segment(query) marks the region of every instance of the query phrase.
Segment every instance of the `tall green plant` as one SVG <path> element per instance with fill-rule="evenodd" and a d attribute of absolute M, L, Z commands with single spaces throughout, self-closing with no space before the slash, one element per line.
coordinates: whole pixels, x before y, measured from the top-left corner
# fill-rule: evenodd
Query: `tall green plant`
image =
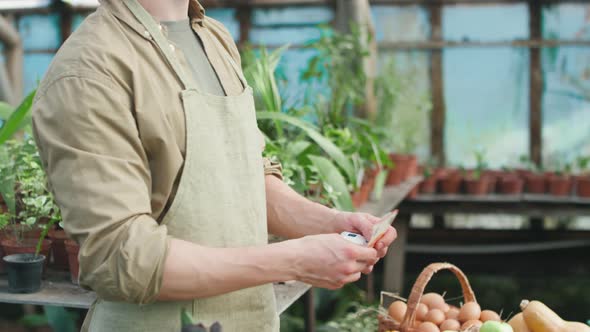
<path fill-rule="evenodd" d="M 301 78 L 313 87 L 308 91 L 315 106 L 317 120 L 320 127 L 331 125 L 335 127 L 344 127 L 348 125 L 350 119 L 354 114 L 356 108 L 364 102 L 365 94 L 366 75 L 362 63 L 362 59 L 370 55 L 358 26 L 352 25 L 350 34 L 340 33 L 326 26 L 321 27 L 321 35 L 319 39 L 308 43 L 307 47 L 318 52 L 310 59 L 307 69 L 303 71 Z M 329 90 L 329 98 L 317 98 L 317 86 L 327 86 Z"/>
<path fill-rule="evenodd" d="M 386 150 L 404 153 L 414 153 L 418 145 L 428 140 L 428 124 L 426 115 L 431 109 L 430 98 L 426 92 L 420 92 L 417 88 L 417 69 L 411 67 L 403 71 L 399 70 L 394 60 L 389 60 L 380 71 L 379 75 L 375 83 L 375 87 L 378 104 L 377 122 L 386 130 L 387 134 L 379 141 Z"/>

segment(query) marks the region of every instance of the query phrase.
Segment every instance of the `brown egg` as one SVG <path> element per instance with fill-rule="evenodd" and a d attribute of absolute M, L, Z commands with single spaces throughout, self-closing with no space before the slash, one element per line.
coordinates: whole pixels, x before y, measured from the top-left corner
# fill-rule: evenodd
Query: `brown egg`
<path fill-rule="evenodd" d="M 473 326 L 480 327 L 484 324 L 481 321 L 477 320 L 468 320 L 461 326 L 461 330 L 465 330 Z"/>
<path fill-rule="evenodd" d="M 446 319 L 445 315 L 443 311 L 439 309 L 431 309 L 426 315 L 425 320 L 433 323 L 438 326 L 439 325 Z"/>
<path fill-rule="evenodd" d="M 402 321 L 405 315 L 407 308 L 407 306 L 405 302 L 401 301 L 395 301 L 390 305 L 388 310 L 389 316 L 395 320 L 395 321 L 400 322 Z"/>
<path fill-rule="evenodd" d="M 424 321 L 427 314 L 429 310 L 427 306 L 425 304 L 421 303 L 417 305 L 416 312 L 416 319 L 422 321 Z"/>
<path fill-rule="evenodd" d="M 485 323 L 487 321 L 496 321 L 500 322 L 501 320 L 500 316 L 495 312 L 490 310 L 483 310 L 481 313 L 480 317 L 480 321 L 484 322 Z"/>
<path fill-rule="evenodd" d="M 469 302 L 464 304 L 461 308 L 459 313 L 458 320 L 461 322 L 465 322 L 471 320 L 478 320 L 480 317 L 481 313 L 481 309 L 478 303 L 474 302 Z"/>
<path fill-rule="evenodd" d="M 450 319 L 458 320 L 460 309 L 454 306 L 450 306 L 449 310 L 446 312 L 446 316 L 449 320 Z"/>
<path fill-rule="evenodd" d="M 423 303 L 428 306 L 429 309 L 438 309 L 442 310 L 444 309 L 446 304 L 444 299 L 440 294 L 434 293 L 428 293 L 423 295 L 420 301 L 422 303 Z"/>
<path fill-rule="evenodd" d="M 416 319 L 412 325 L 413 328 L 417 329 L 422 323 L 422 321 L 417 320 Z"/>
<path fill-rule="evenodd" d="M 436 325 L 431 322 L 424 322 L 418 326 L 417 331 L 422 332 L 440 332 L 440 330 Z"/>
<path fill-rule="evenodd" d="M 458 320 L 452 319 L 447 319 L 441 324 L 440 325 L 440 330 L 443 331 L 450 330 L 455 331 L 459 331 L 461 327 L 461 325 Z"/>
<path fill-rule="evenodd" d="M 450 310 L 451 306 L 445 303 L 442 309 L 441 310 L 445 313 L 446 313 Z"/>

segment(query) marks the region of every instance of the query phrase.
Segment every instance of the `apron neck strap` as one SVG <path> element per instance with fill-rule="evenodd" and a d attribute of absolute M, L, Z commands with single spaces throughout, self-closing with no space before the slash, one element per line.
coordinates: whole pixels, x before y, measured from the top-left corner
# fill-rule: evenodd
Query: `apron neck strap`
<path fill-rule="evenodd" d="M 177 57 L 173 52 L 167 39 L 159 28 L 159 25 L 149 13 L 135 0 L 122 0 L 128 8 L 149 33 L 164 55 L 167 61 L 171 66 L 181 81 L 185 89 L 193 88 L 192 80 L 190 78 L 183 69 Z"/>

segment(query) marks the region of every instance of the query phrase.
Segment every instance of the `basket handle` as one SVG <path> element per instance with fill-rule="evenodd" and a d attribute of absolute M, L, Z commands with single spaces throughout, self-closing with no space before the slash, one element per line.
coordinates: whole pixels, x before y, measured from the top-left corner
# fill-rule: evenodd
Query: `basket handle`
<path fill-rule="evenodd" d="M 441 270 L 449 270 L 455 274 L 461 285 L 465 302 L 477 302 L 474 293 L 466 276 L 459 268 L 452 264 L 448 263 L 433 263 L 426 267 L 421 273 L 416 280 L 411 291 L 407 304 L 407 310 L 401 325 L 400 328 L 401 331 L 410 331 L 410 329 L 413 325 L 416 315 L 416 308 L 420 302 L 426 286 L 433 276 L 433 275 Z"/>

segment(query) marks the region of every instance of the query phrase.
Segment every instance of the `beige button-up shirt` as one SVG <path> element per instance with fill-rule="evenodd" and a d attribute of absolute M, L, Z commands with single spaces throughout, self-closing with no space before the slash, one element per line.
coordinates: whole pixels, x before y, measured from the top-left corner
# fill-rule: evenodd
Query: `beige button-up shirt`
<path fill-rule="evenodd" d="M 185 149 L 185 126 L 181 97 L 182 85 L 150 35 L 120 0 L 103 0 L 96 12 L 89 16 L 58 52 L 39 88 L 33 107 L 33 124 L 35 136 L 52 190 L 61 209 L 66 231 L 81 244 L 80 259 L 80 282 L 82 286 L 95 290 L 99 297 L 107 300 L 146 303 L 155 301 L 160 289 L 164 263 L 169 243 L 166 227 L 158 224 L 173 199 L 183 165 Z M 204 15 L 204 10 L 196 0 L 190 0 L 189 14 L 194 31 L 202 40 L 205 51 L 227 94 L 239 94 L 243 87 L 231 64 L 224 59 L 223 52 L 228 52 L 240 64 L 240 57 L 232 37 L 220 23 Z M 265 160 L 265 173 L 280 176 L 280 166 Z M 188 73 L 190 69 L 186 58 L 191 54 L 183 54 L 170 44 Z M 208 112 L 204 104 L 201 112 Z"/>

